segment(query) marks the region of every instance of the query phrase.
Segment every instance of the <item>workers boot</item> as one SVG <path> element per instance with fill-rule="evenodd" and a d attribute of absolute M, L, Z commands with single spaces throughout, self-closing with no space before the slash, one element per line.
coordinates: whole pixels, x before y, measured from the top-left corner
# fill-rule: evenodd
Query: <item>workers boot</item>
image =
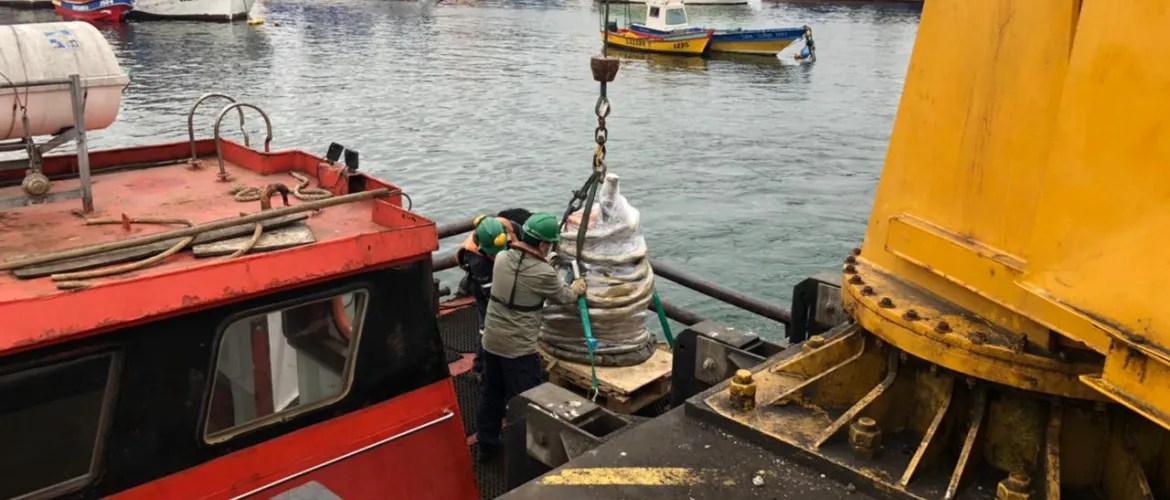
<path fill-rule="evenodd" d="M 484 463 L 491 461 L 498 453 L 499 445 L 489 445 L 482 443 L 477 443 L 477 462 Z"/>

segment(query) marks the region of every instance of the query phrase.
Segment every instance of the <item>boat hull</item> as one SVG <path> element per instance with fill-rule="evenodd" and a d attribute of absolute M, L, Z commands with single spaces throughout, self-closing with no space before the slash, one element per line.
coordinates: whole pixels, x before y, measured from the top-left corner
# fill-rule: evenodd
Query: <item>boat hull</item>
<path fill-rule="evenodd" d="M 625 49 L 646 52 L 682 55 L 701 55 L 705 53 L 711 40 L 712 31 L 708 31 L 671 36 L 659 37 L 627 30 L 620 30 L 616 32 L 608 31 L 603 33 L 603 38 L 607 40 L 609 44 Z"/>
<path fill-rule="evenodd" d="M 767 29 L 726 31 L 716 30 L 711 41 L 710 51 L 717 52 L 762 55 L 774 55 L 778 54 L 797 40 L 801 39 L 805 33 L 804 28 L 786 28 L 782 29 Z"/>
<path fill-rule="evenodd" d="M 133 0 L 97 0 L 86 2 L 69 2 L 58 0 L 53 0 L 54 11 L 63 17 L 94 22 L 104 22 L 115 23 L 120 22 L 133 6 Z"/>
<path fill-rule="evenodd" d="M 806 34 L 804 28 L 770 28 L 766 29 L 756 29 L 714 30 L 709 46 L 709 52 L 719 52 L 758 55 L 776 55 Z M 703 33 L 711 30 L 703 28 L 694 27 L 672 32 L 663 32 L 638 24 L 631 24 L 628 29 L 635 33 L 652 37 L 671 37 Z"/>
<path fill-rule="evenodd" d="M 246 19 L 253 4 L 253 0 L 136 0 L 135 7 L 131 17 L 138 19 L 168 19 L 214 21 L 219 21 L 223 22 Z"/>

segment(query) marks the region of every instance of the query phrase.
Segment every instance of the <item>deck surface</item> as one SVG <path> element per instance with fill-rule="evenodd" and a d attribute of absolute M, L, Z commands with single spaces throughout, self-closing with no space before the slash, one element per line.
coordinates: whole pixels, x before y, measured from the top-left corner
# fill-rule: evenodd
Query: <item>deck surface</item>
<path fill-rule="evenodd" d="M 202 170 L 190 170 L 183 161 L 159 167 L 93 174 L 93 185 L 95 212 L 86 218 L 154 217 L 187 219 L 197 224 L 259 211 L 259 202 L 237 202 L 229 191 L 235 185 L 260 187 L 273 182 L 280 182 L 291 188 L 299 182 L 286 173 L 264 176 L 228 162 L 227 169 L 234 179 L 227 183 L 216 181 L 216 164 L 214 157 L 204 160 Z M 75 247 L 103 243 L 183 227 L 179 225 L 134 224 L 128 233 L 120 224 L 88 225 L 74 212 L 80 209 L 81 200 L 75 199 L 0 212 L 0 259 L 5 261 Z M 371 220 L 372 202 L 368 200 L 329 208 L 311 215 L 305 222 L 318 243 L 386 229 Z M 0 273 L 0 302 L 40 297 L 61 293 L 49 278 L 20 280 L 8 273 Z M 120 275 L 115 279 L 126 279 L 207 263 L 212 259 L 195 259 L 190 252 L 180 252 L 158 265 L 141 271 Z M 53 191 L 76 189 L 78 180 L 66 180 L 53 183 Z M 0 188 L 0 197 L 20 196 L 20 186 Z M 272 198 L 273 208 L 283 206 L 278 194 Z M 290 196 L 289 205 L 303 203 Z M 312 187 L 316 187 L 316 179 L 310 177 Z"/>
<path fill-rule="evenodd" d="M 687 416 L 683 408 L 677 408 L 639 426 L 554 470 L 502 496 L 501 500 L 672 499 L 710 500 L 745 499 L 781 500 L 869 499 L 874 498 L 847 483 L 839 482 L 807 466 L 734 437 Z M 757 475 L 764 482 L 758 486 L 752 482 Z"/>

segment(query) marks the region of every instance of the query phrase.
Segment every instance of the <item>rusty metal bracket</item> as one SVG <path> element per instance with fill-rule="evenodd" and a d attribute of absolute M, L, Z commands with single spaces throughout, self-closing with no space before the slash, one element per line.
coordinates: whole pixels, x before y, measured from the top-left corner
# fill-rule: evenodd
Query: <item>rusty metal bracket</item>
<path fill-rule="evenodd" d="M 192 168 L 199 168 L 200 163 L 197 157 L 194 132 L 194 114 L 197 108 L 205 101 L 212 98 L 221 98 L 226 100 L 233 104 L 238 102 L 235 98 L 227 94 L 212 92 L 200 96 L 190 108 L 187 115 L 187 122 L 189 141 L 191 153 L 189 164 Z M 245 117 L 242 109 L 238 109 L 240 127 L 244 137 L 244 145 L 250 147 L 250 140 L 245 125 Z"/>
<path fill-rule="evenodd" d="M 255 110 L 261 115 L 265 122 L 266 128 L 266 136 L 264 144 L 264 153 L 270 152 L 270 144 L 273 136 L 271 122 L 267 114 L 260 108 L 254 105 L 247 103 L 233 103 L 223 108 L 218 115 L 214 127 L 214 139 L 219 171 L 217 177 L 220 182 L 226 182 L 231 180 L 230 176 L 226 171 L 223 157 L 220 130 L 223 118 L 227 113 L 233 109 L 248 108 Z"/>
<path fill-rule="evenodd" d="M 818 438 L 812 447 L 819 448 L 843 427 L 851 421 L 862 411 L 892 386 L 897 376 L 898 368 L 898 350 L 890 349 L 887 362 L 887 373 L 883 380 L 848 410 L 835 420 Z M 864 351 L 864 343 L 861 350 Z"/>

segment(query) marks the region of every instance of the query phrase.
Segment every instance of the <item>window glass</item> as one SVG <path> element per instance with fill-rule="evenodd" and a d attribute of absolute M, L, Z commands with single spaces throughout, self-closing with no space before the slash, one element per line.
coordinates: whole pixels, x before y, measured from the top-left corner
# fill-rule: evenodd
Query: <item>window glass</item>
<path fill-rule="evenodd" d="M 239 319 L 229 324 L 221 334 L 204 435 L 208 441 L 223 441 L 237 432 L 259 427 L 290 415 L 326 405 L 339 399 L 348 391 L 358 338 L 365 312 L 367 295 L 366 291 L 356 291 Z"/>
<path fill-rule="evenodd" d="M 666 16 L 666 25 L 675 25 L 686 24 L 687 20 L 685 10 L 677 8 L 667 9 Z"/>
<path fill-rule="evenodd" d="M 649 10 L 649 16 L 655 18 L 659 17 L 660 10 L 659 7 L 651 7 Z"/>
<path fill-rule="evenodd" d="M 102 354 L 0 376 L 0 439 L 4 450 L 0 455 L 0 499 L 22 499 L 45 498 L 84 486 L 93 475 L 105 428 L 106 415 L 109 410 L 112 374 L 115 370 L 115 354 Z"/>

